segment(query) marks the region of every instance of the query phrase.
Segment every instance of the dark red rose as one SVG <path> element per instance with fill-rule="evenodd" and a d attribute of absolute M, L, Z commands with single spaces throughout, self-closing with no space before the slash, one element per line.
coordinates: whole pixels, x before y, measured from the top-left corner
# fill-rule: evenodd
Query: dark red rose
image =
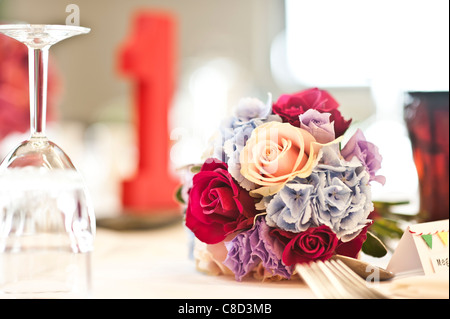
<path fill-rule="evenodd" d="M 338 240 L 335 234 L 328 226 L 323 225 L 318 227 L 310 228 L 303 232 L 295 233 L 285 231 L 278 229 L 272 229 L 271 234 L 277 237 L 285 246 L 283 251 L 282 260 L 285 265 L 290 266 L 299 263 L 307 263 L 319 260 L 324 261 L 332 257 L 338 244 Z"/>
<path fill-rule="evenodd" d="M 227 164 L 217 159 L 208 159 L 203 165 L 200 171 L 193 178 L 193 185 L 189 193 L 189 198 L 186 213 L 186 225 L 195 235 L 200 240 L 208 244 L 215 244 L 224 240 L 230 234 L 237 231 L 252 228 L 254 216 L 259 212 L 256 210 L 254 200 L 245 189 L 241 188 L 235 181 L 229 173 Z"/>
<path fill-rule="evenodd" d="M 341 242 L 340 239 L 336 250 L 336 254 L 347 256 L 353 258 L 358 258 L 359 253 L 361 250 L 363 243 L 366 241 L 368 228 L 371 224 L 371 223 L 365 227 L 361 230 L 360 234 L 352 240 L 348 242 Z"/>
<path fill-rule="evenodd" d="M 339 105 L 335 99 L 326 91 L 316 88 L 312 88 L 291 95 L 287 94 L 281 95 L 277 102 L 273 106 L 273 112 L 279 115 L 283 120 L 283 122 L 289 122 L 292 126 L 300 127 L 299 115 L 303 114 L 310 109 L 314 109 L 322 113 L 331 113 L 330 121 L 334 121 L 335 135 L 337 137 L 342 136 L 351 124 L 351 120 L 345 120 L 342 116 L 338 109 Z"/>

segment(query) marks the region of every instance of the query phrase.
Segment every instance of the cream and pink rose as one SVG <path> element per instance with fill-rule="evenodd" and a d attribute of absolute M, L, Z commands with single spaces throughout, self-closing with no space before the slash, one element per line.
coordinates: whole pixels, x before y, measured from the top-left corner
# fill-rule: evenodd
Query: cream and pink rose
<path fill-rule="evenodd" d="M 254 196 L 266 196 L 274 194 L 280 190 L 286 182 L 296 177 L 306 177 L 310 175 L 319 151 L 322 145 L 316 141 L 314 137 L 306 130 L 293 126 L 288 123 L 270 122 L 255 128 L 240 155 L 241 169 L 241 173 L 245 178 L 261 187 L 249 192 Z"/>

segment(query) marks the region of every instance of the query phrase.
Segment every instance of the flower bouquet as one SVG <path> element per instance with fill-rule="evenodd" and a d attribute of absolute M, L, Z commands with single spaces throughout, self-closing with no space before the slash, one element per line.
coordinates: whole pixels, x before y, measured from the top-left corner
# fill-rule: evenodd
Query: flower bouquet
<path fill-rule="evenodd" d="M 339 105 L 328 92 L 314 88 L 290 95 L 283 95 L 273 104 L 270 97 L 267 103 L 254 98 L 245 98 L 240 101 L 232 117 L 224 120 L 202 164 L 191 167 L 191 177 L 180 189 L 178 198 L 186 205 L 185 223 L 195 236 L 194 253 L 198 269 L 214 273 L 233 274 L 238 281 L 251 274 L 263 279 L 290 279 L 294 273 L 296 264 L 329 259 L 335 254 L 357 258 L 367 237 L 367 230 L 371 223 L 369 216 L 373 209 L 370 183 L 374 181 L 384 183 L 384 177 L 376 175 L 381 163 L 381 157 L 376 146 L 365 139 L 360 129 L 342 146 L 343 136 L 351 124 L 351 120 L 345 120 L 338 109 Z"/>

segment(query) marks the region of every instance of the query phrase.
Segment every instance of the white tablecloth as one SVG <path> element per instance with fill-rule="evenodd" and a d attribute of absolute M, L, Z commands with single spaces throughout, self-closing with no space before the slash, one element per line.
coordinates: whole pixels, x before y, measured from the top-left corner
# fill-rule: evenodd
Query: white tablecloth
<path fill-rule="evenodd" d="M 129 231 L 115 231 L 102 228 L 98 229 L 92 261 L 93 298 L 110 299 L 125 299 L 129 298 L 138 299 L 244 299 L 312 299 L 316 297 L 307 285 L 300 279 L 290 281 L 272 282 L 262 282 L 255 279 L 245 279 L 241 282 L 236 282 L 233 276 L 211 276 L 198 271 L 195 267 L 195 262 L 189 258 L 189 236 L 184 226 L 180 222 L 173 225 L 151 230 Z M 448 298 L 448 275 L 426 277 L 422 276 L 399 279 L 381 283 L 376 287 L 392 298 Z"/>
<path fill-rule="evenodd" d="M 93 269 L 93 298 L 155 298 L 174 299 L 184 298 L 226 299 L 255 298 L 259 299 L 296 298 L 315 298 L 312 292 L 301 280 L 264 283 L 256 280 L 235 281 L 233 276 L 210 276 L 197 271 L 193 260 L 189 259 L 188 248 L 189 238 L 184 226 L 180 223 L 175 225 L 153 230 L 143 231 L 117 231 L 107 230 L 102 228 L 98 229 L 92 261 Z"/>

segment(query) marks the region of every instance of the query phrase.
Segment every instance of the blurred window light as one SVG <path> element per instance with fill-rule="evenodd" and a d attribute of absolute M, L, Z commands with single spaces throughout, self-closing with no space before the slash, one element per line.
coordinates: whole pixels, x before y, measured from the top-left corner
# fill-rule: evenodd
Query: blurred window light
<path fill-rule="evenodd" d="M 182 95 L 176 106 L 177 111 L 177 115 L 172 124 L 173 128 L 171 131 L 171 140 L 176 142 L 171 149 L 171 165 L 175 168 L 194 163 L 200 163 L 205 159 L 201 159 L 211 147 L 211 139 L 217 132 L 223 120 L 228 114 L 229 106 L 228 108 L 230 90 L 236 80 L 237 66 L 231 59 L 224 57 L 216 57 L 200 62 L 188 75 L 187 81 L 181 85 L 180 94 Z"/>
<path fill-rule="evenodd" d="M 330 0 L 286 0 L 286 40 L 287 62 L 295 80 L 301 84 L 328 87 L 337 87 L 350 86 L 355 87 L 370 86 L 374 79 L 386 78 L 395 79 L 399 89 L 414 90 L 448 90 L 449 76 L 449 0 L 400 0 L 390 1 L 342 0 L 338 1 Z"/>

